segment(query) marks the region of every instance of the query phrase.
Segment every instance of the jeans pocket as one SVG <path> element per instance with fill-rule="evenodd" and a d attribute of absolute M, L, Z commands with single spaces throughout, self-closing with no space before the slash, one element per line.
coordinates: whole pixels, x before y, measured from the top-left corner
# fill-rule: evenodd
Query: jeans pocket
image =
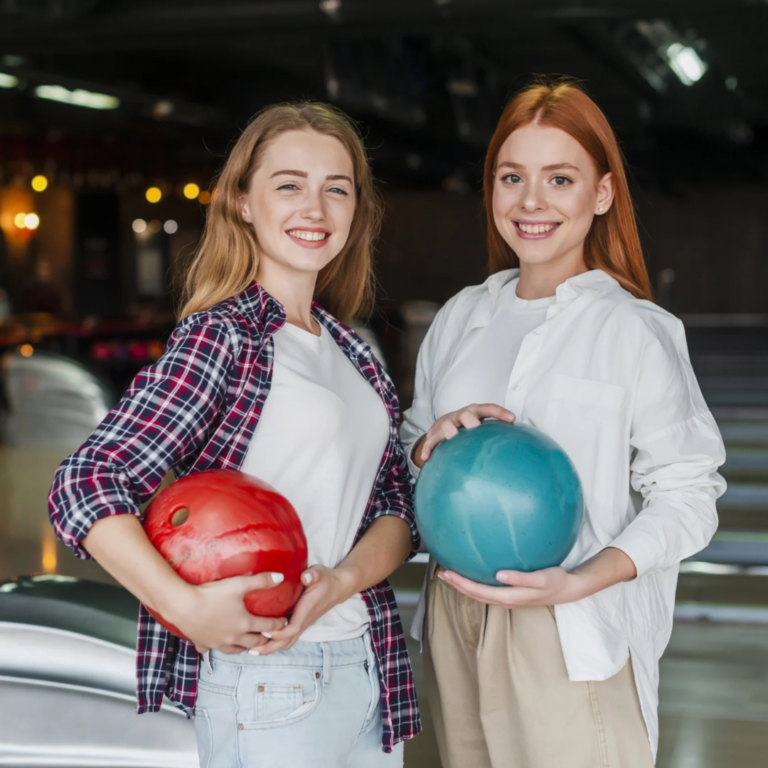
<path fill-rule="evenodd" d="M 198 751 L 200 768 L 208 768 L 213 750 L 213 742 L 211 722 L 206 709 L 197 706 L 194 711 L 194 726 Z"/>
<path fill-rule="evenodd" d="M 252 696 L 253 707 L 247 706 L 241 708 L 240 720 L 241 730 L 278 727 L 288 725 L 301 720 L 315 710 L 319 703 L 321 693 L 315 671 L 309 670 L 273 670 L 265 675 L 264 670 L 260 670 L 260 676 L 257 680 L 244 678 L 240 680 L 238 697 L 241 701 Z M 251 693 L 247 692 L 250 686 Z"/>
<path fill-rule="evenodd" d="M 257 685 L 256 698 L 256 716 L 259 721 L 281 720 L 288 717 L 300 708 L 304 703 L 303 691 L 301 684 L 289 685 L 278 685 L 266 683 L 261 683 Z"/>

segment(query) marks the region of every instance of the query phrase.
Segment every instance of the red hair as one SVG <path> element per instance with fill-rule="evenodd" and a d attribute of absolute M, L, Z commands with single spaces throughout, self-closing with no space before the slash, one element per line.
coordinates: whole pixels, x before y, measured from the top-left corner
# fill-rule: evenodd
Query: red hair
<path fill-rule="evenodd" d="M 519 265 L 519 258 L 498 231 L 493 218 L 492 200 L 496 162 L 501 146 L 516 129 L 533 124 L 561 129 L 578 141 L 591 157 L 600 178 L 610 171 L 614 188 L 614 202 L 606 214 L 596 216 L 585 240 L 584 259 L 588 269 L 601 269 L 613 277 L 637 298 L 652 300 L 652 290 L 640 243 L 634 209 L 630 195 L 622 155 L 615 135 L 604 114 L 590 97 L 572 81 L 533 83 L 517 93 L 504 110 L 489 146 L 484 169 L 484 200 L 486 212 L 490 274 Z"/>

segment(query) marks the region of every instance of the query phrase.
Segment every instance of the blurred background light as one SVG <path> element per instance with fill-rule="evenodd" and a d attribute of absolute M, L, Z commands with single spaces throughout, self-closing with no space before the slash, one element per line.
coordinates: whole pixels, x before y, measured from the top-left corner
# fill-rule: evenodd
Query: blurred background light
<path fill-rule="evenodd" d="M 183 191 L 184 196 L 188 199 L 193 200 L 197 198 L 200 194 L 200 189 L 198 185 L 194 183 L 189 183 L 184 186 Z"/>
<path fill-rule="evenodd" d="M 0 73 L 0 88 L 4 88 L 9 89 L 17 87 L 19 83 L 19 79 L 15 76 L 4 73 Z"/>
<path fill-rule="evenodd" d="M 25 219 L 27 214 L 21 212 L 14 216 L 14 225 L 20 229 L 25 229 L 26 227 Z"/>
<path fill-rule="evenodd" d="M 48 179 L 43 175 L 37 175 L 32 179 L 31 184 L 32 188 L 37 192 L 41 192 L 47 189 L 48 185 Z"/>
<path fill-rule="evenodd" d="M 211 199 L 211 193 L 205 190 L 204 190 L 199 193 L 198 199 L 201 204 L 206 205 L 210 203 Z"/>
<path fill-rule="evenodd" d="M 178 230 L 178 223 L 174 220 L 170 219 L 165 222 L 163 226 L 163 230 L 168 234 L 175 234 Z"/>
<path fill-rule="evenodd" d="M 132 228 L 135 233 L 140 234 L 146 231 L 147 227 L 147 224 L 145 220 L 140 218 L 136 218 L 132 223 Z"/>
<path fill-rule="evenodd" d="M 153 220 L 149 222 L 147 227 L 148 231 L 153 234 L 159 233 L 162 228 L 162 223 L 158 220 Z"/>
<path fill-rule="evenodd" d="M 670 67 L 684 85 L 690 86 L 699 81 L 707 70 L 707 64 L 701 59 L 696 51 L 692 48 L 676 42 L 672 44 L 667 48 L 666 53 Z"/>
<path fill-rule="evenodd" d="M 147 189 L 145 195 L 146 199 L 151 203 L 155 203 L 159 202 L 162 198 L 162 192 L 159 187 L 154 186 Z"/>
<path fill-rule="evenodd" d="M 93 109 L 108 110 L 117 109 L 120 105 L 120 100 L 116 97 L 105 94 L 97 93 L 81 89 L 70 90 L 58 85 L 40 85 L 35 88 L 34 94 L 40 98 Z"/>
<path fill-rule="evenodd" d="M 40 219 L 38 215 L 34 213 L 27 213 L 24 217 L 24 224 L 26 229 L 31 230 L 35 230 L 39 227 Z"/>

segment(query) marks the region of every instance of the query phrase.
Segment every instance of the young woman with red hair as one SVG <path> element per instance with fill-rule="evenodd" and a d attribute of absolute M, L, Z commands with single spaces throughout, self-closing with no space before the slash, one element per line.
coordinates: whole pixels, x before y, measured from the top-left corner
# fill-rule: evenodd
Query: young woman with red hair
<path fill-rule="evenodd" d="M 718 525 L 715 502 L 726 486 L 716 469 L 725 461 L 722 440 L 691 370 L 682 323 L 653 303 L 620 151 L 604 114 L 574 83 L 535 83 L 518 94 L 505 109 L 488 150 L 484 179 L 491 277 L 482 285 L 465 288 L 442 308 L 420 350 L 414 401 L 401 430 L 415 476 L 438 443 L 489 417 L 535 425 L 556 440 L 570 456 L 580 475 L 586 503 L 585 519 L 576 544 L 562 566 L 531 573 L 500 571 L 498 588 L 477 584 L 431 563 L 415 627 L 419 631 L 426 612 L 425 661 L 428 691 L 444 768 L 648 767 L 654 764 L 658 735 L 658 662 L 670 637 L 678 563 L 706 546 Z"/>

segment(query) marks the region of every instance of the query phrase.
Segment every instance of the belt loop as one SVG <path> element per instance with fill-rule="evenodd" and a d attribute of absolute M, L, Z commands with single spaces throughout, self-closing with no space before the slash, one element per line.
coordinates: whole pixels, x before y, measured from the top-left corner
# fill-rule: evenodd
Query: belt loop
<path fill-rule="evenodd" d="M 327 687 L 330 683 L 331 651 L 328 641 L 321 642 L 323 661 L 323 685 Z"/>
<path fill-rule="evenodd" d="M 213 671 L 213 666 L 211 658 L 211 653 L 210 649 L 203 654 L 203 658 L 206 668 L 207 666 L 207 671 L 208 675 L 213 675 L 214 669 Z"/>

